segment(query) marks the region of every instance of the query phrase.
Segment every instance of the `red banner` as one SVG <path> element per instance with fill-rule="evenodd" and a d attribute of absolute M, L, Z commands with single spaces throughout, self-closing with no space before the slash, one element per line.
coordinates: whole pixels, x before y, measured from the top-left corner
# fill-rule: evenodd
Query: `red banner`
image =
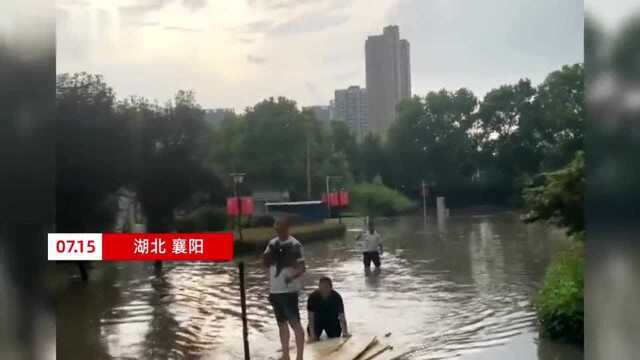
<path fill-rule="evenodd" d="M 333 192 L 329 193 L 329 205 L 332 207 L 346 207 L 348 206 L 350 201 L 349 194 L 349 193 L 345 191 L 341 191 L 339 192 Z M 326 194 L 322 194 L 322 201 L 326 203 L 327 202 L 327 198 Z"/>
<path fill-rule="evenodd" d="M 227 215 L 237 216 L 239 212 L 238 206 L 241 205 L 242 215 L 252 215 L 254 211 L 254 203 L 252 197 L 240 197 L 240 204 L 235 196 L 231 198 L 227 198 Z"/>
<path fill-rule="evenodd" d="M 232 232 L 224 233 L 144 233 L 138 234 L 108 233 L 102 234 L 102 260 L 112 261 L 129 260 L 160 260 L 183 261 L 205 260 L 210 261 L 233 261 L 233 244 L 234 236 Z"/>
<path fill-rule="evenodd" d="M 347 207 L 349 204 L 350 199 L 349 197 L 349 193 L 345 191 L 341 191 L 339 194 L 340 198 L 339 201 L 339 205 L 345 207 Z"/>

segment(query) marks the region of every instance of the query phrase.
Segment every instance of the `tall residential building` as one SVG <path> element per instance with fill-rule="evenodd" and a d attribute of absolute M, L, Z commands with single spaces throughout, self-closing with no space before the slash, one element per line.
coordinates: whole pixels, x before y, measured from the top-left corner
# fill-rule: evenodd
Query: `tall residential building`
<path fill-rule="evenodd" d="M 222 123 L 222 122 L 226 117 L 235 115 L 235 110 L 232 108 L 219 108 L 215 109 L 209 109 L 205 110 L 205 121 L 211 126 L 215 127 Z"/>
<path fill-rule="evenodd" d="M 329 123 L 331 119 L 331 115 L 330 106 L 322 105 L 314 105 L 316 106 L 311 106 L 303 107 L 303 110 L 309 110 L 315 115 L 316 119 L 322 123 Z"/>
<path fill-rule="evenodd" d="M 408 41 L 399 37 L 399 26 L 388 26 L 383 29 L 383 34 L 368 37 L 365 44 L 366 66 L 366 85 L 368 97 L 369 130 L 378 134 L 385 135 L 387 129 L 396 118 L 396 106 L 402 99 L 411 97 L 410 47 Z"/>
<path fill-rule="evenodd" d="M 331 99 L 329 103 L 329 119 L 330 121 L 334 121 L 336 119 L 335 108 L 335 99 Z"/>
<path fill-rule="evenodd" d="M 361 88 L 358 86 L 350 86 L 350 88 L 335 90 L 335 97 L 333 102 L 335 115 L 335 120 L 340 121 L 345 121 L 358 139 L 362 139 L 368 130 L 367 89 Z"/>

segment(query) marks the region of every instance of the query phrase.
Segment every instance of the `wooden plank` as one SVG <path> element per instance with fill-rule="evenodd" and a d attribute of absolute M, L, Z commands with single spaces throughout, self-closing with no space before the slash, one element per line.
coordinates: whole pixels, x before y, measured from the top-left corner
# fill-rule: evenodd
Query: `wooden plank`
<path fill-rule="evenodd" d="M 371 349 L 364 354 L 361 359 L 364 360 L 371 360 L 378 357 L 385 352 L 394 349 L 389 345 L 383 346 L 381 343 L 380 346 L 376 346 L 376 347 Z"/>
<path fill-rule="evenodd" d="M 305 360 L 353 360 L 355 359 L 374 344 L 377 343 L 377 339 L 368 337 L 358 336 L 353 336 L 350 338 L 337 340 L 335 339 L 326 340 L 308 344 L 305 348 Z"/>
<path fill-rule="evenodd" d="M 305 349 L 305 359 L 310 360 L 322 359 L 326 359 L 333 354 L 340 350 L 346 344 L 348 339 L 342 339 L 338 338 L 315 342 L 310 344 L 306 344 Z"/>
<path fill-rule="evenodd" d="M 385 352 L 380 350 L 391 348 L 380 342 L 377 337 L 361 336 L 353 336 L 345 339 L 342 338 L 330 339 L 305 344 L 305 360 L 366 360 L 371 359 L 378 360 L 378 356 Z M 290 347 L 290 352 L 292 359 L 295 355 L 295 345 Z"/>
<path fill-rule="evenodd" d="M 380 343 L 379 342 L 377 338 L 378 337 L 373 337 L 369 343 L 353 358 L 353 360 L 357 360 L 361 359 L 362 356 L 373 347 Z"/>

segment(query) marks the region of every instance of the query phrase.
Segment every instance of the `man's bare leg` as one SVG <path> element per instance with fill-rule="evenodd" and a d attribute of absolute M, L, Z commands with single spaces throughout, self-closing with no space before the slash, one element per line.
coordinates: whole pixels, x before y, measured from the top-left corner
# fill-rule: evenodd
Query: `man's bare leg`
<path fill-rule="evenodd" d="M 279 333 L 282 349 L 282 359 L 285 360 L 289 360 L 290 358 L 289 353 L 290 351 L 289 346 L 290 338 L 290 334 L 287 322 L 281 322 L 283 323 L 278 323 Z"/>
<path fill-rule="evenodd" d="M 293 320 L 289 322 L 294 332 L 296 344 L 296 349 L 297 353 L 296 360 L 303 360 L 304 349 L 305 341 L 305 335 L 304 330 L 299 320 Z"/>

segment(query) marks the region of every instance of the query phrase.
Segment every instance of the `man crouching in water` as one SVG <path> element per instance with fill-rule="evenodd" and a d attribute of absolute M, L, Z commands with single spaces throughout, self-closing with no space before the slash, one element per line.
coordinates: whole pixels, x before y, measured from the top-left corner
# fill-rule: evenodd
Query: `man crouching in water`
<path fill-rule="evenodd" d="M 289 232 L 291 223 L 290 218 L 283 218 L 277 220 L 274 226 L 277 236 L 270 241 L 263 255 L 263 264 L 269 269 L 270 289 L 269 300 L 273 308 L 278 325 L 282 350 L 282 360 L 289 360 L 289 345 L 290 337 L 289 326 L 293 329 L 295 337 L 297 355 L 295 360 L 303 360 L 305 337 L 304 331 L 300 321 L 300 317 L 298 305 L 298 296 L 302 288 L 302 276 L 305 271 L 305 264 L 302 246 L 298 240 L 291 236 Z"/>
<path fill-rule="evenodd" d="M 307 306 L 308 310 L 309 322 L 308 330 L 309 334 L 310 342 L 317 341 L 321 335 L 323 331 L 326 332 L 328 338 L 333 338 L 341 336 L 346 337 L 350 336 L 347 328 L 347 324 L 344 312 L 344 305 L 341 295 L 333 289 L 332 280 L 328 277 L 323 277 L 319 279 L 318 289 L 313 292 L 308 298 Z"/>

